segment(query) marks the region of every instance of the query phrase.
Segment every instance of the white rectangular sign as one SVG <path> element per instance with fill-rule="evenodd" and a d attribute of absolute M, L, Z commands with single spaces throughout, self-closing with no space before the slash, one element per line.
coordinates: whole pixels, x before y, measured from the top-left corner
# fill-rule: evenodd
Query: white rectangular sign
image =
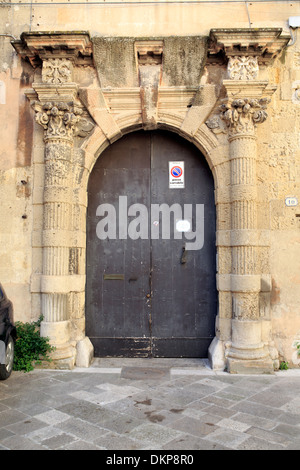
<path fill-rule="evenodd" d="M 183 188 L 185 187 L 184 178 L 184 162 L 182 161 L 169 161 L 169 188 Z"/>
<path fill-rule="evenodd" d="M 287 197 L 286 196 L 285 201 L 286 206 L 292 207 L 290 206 L 296 206 L 298 205 L 298 201 L 296 197 Z"/>

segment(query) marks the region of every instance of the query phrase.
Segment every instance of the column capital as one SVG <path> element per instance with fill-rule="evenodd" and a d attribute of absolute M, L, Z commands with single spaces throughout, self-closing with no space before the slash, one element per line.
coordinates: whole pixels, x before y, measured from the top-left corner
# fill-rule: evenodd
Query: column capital
<path fill-rule="evenodd" d="M 39 101 L 35 101 L 31 104 L 36 114 L 36 121 L 44 128 L 45 132 L 44 136 L 45 142 L 56 140 L 72 143 L 75 136 L 78 135 L 82 136 L 85 131 L 87 133 L 92 130 L 93 126 L 94 125 L 83 116 L 83 109 L 73 102 L 65 103 L 67 102 L 53 101 L 43 103 Z"/>
<path fill-rule="evenodd" d="M 224 132 L 228 131 L 228 136 L 231 141 L 234 137 L 247 136 L 256 137 L 255 129 L 258 124 L 264 122 L 267 117 L 266 109 L 271 97 L 277 89 L 277 85 L 272 85 L 267 81 L 248 79 L 244 80 L 224 79 L 223 84 L 226 91 L 227 97 L 223 100 L 223 104 L 218 108 L 218 112 L 206 121 L 206 125 L 215 133 Z"/>
<path fill-rule="evenodd" d="M 64 142 L 71 145 L 75 136 L 86 137 L 94 129 L 94 123 L 85 114 L 83 107 L 74 102 L 52 101 L 45 102 L 37 101 L 32 101 L 32 107 L 36 114 L 36 122 L 44 128 L 44 137 L 45 143 L 54 142 Z"/>
<path fill-rule="evenodd" d="M 248 98 L 240 98 L 231 101 L 221 106 L 221 113 L 220 115 L 221 119 L 225 121 L 229 132 L 229 139 L 242 136 L 251 136 L 255 137 L 255 129 L 257 124 L 264 122 L 267 118 L 267 114 L 266 109 L 269 102 L 269 98 L 256 99 Z"/>
<path fill-rule="evenodd" d="M 271 85 L 266 81 L 255 80 L 251 79 L 247 80 L 238 80 L 228 79 L 223 81 L 223 85 L 227 92 L 227 98 L 224 104 L 220 108 L 220 117 L 225 123 L 229 132 L 229 138 L 231 141 L 234 137 L 247 136 L 255 137 L 255 131 L 257 124 L 262 123 L 267 119 L 267 107 L 273 94 L 277 89 L 276 85 Z"/>

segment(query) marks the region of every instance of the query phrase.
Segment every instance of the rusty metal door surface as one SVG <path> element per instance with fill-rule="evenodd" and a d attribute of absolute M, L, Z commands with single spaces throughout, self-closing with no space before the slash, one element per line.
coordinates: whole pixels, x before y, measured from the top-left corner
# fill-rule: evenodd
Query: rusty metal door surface
<path fill-rule="evenodd" d="M 97 161 L 90 176 L 88 190 L 87 243 L 86 330 L 94 346 L 96 357 L 114 356 L 118 357 L 207 357 L 208 347 L 214 336 L 217 309 L 214 188 L 212 174 L 203 156 L 198 149 L 175 134 L 164 131 L 140 132 L 129 134 L 106 149 Z M 197 233 L 203 231 L 204 243 L 200 249 L 186 249 L 188 234 L 177 231 L 176 218 L 177 212 L 173 214 L 174 203 L 183 210 L 179 223 L 188 223 L 185 219 L 185 207 L 192 208 L 190 223 L 192 232 Z M 169 161 L 184 161 L 184 188 L 169 188 Z M 163 214 L 152 209 L 163 205 L 170 209 L 170 233 L 162 236 Z M 203 208 L 204 219 L 197 218 L 196 205 Z"/>

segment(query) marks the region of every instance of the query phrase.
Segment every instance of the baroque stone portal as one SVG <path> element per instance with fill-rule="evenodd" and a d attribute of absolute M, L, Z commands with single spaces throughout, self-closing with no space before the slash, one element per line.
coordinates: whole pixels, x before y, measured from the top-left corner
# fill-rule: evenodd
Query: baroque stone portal
<path fill-rule="evenodd" d="M 216 336 L 209 351 L 212 367 L 237 372 L 253 371 L 270 372 L 278 359 L 272 343 L 269 318 L 261 315 L 262 298 L 267 303 L 269 292 L 268 273 L 262 271 L 261 253 L 268 250 L 267 234 L 259 232 L 257 222 L 257 126 L 267 120 L 267 106 L 276 88 L 259 77 L 260 67 L 267 67 L 281 51 L 289 39 L 282 37 L 279 29 L 215 30 L 211 31 L 209 38 L 197 37 L 158 38 L 140 41 L 130 38 L 90 38 L 89 33 L 23 33 L 20 41 L 13 41 L 14 48 L 36 68 L 42 67 L 42 73 L 26 95 L 31 99 L 37 123 L 35 133 L 44 132 L 43 226 L 42 231 L 43 263 L 40 281 L 43 313 L 42 334 L 49 337 L 56 348 L 53 359 L 57 366 L 71 368 L 75 363 L 88 365 L 92 356 L 90 343 L 85 336 L 84 313 L 85 278 L 85 243 L 86 191 L 89 174 L 96 160 L 105 148 L 123 135 L 133 130 L 163 128 L 179 133 L 197 146 L 206 157 L 214 176 L 217 212 L 217 247 L 220 270 L 216 273 L 219 299 L 219 311 L 216 321 Z M 88 86 L 80 85 L 83 70 L 97 73 L 98 79 Z M 219 79 L 207 81 L 212 66 L 219 68 L 222 72 L 212 74 Z M 185 59 L 185 50 L 189 50 L 189 56 Z M 228 75 L 224 79 L 224 67 Z"/>

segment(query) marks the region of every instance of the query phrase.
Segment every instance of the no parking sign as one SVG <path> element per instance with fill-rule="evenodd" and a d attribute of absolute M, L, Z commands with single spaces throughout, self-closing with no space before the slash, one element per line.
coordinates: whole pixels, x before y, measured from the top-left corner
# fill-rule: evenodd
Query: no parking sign
<path fill-rule="evenodd" d="M 169 161 L 169 188 L 184 188 L 184 162 L 182 161 Z"/>

